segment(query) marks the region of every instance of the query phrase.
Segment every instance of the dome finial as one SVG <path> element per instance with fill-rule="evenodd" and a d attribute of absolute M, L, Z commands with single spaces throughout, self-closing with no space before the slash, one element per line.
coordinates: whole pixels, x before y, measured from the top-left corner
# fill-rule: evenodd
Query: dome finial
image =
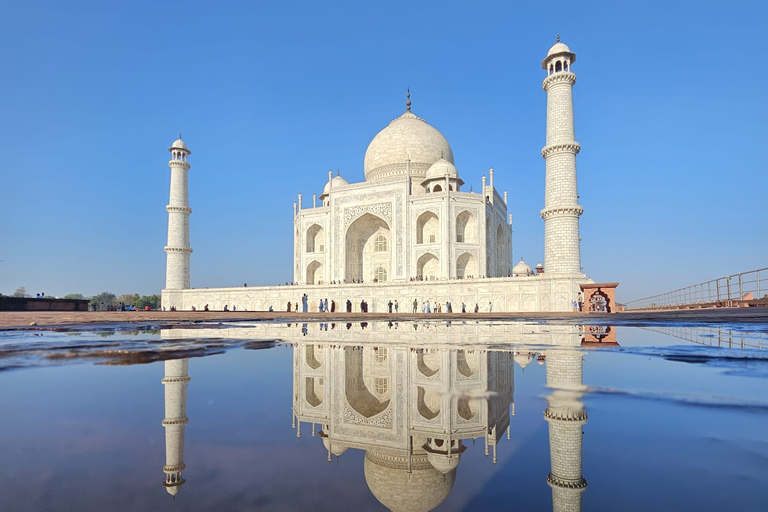
<path fill-rule="evenodd" d="M 179 133 L 179 134 L 179 138 L 181 141 L 182 137 L 181 133 Z"/>
<path fill-rule="evenodd" d="M 407 99 L 406 103 L 407 111 L 410 111 L 411 109 L 410 91 L 408 86 L 407 91 Z"/>
<path fill-rule="evenodd" d="M 340 171 L 338 167 L 337 169 L 337 176 L 341 175 L 340 174 Z"/>
<path fill-rule="evenodd" d="M 558 32 L 557 37 L 557 41 L 559 44 L 560 40 L 560 36 Z"/>

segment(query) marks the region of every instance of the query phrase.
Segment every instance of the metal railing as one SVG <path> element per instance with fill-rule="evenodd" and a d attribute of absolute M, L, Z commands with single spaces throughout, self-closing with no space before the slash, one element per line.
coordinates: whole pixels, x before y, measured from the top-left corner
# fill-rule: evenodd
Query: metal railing
<path fill-rule="evenodd" d="M 673 309 L 693 306 L 708 307 L 732 307 L 734 302 L 755 299 L 761 299 L 768 294 L 768 268 L 762 268 L 715 279 L 669 292 L 628 302 L 625 306 L 626 310 L 655 309 Z"/>
<path fill-rule="evenodd" d="M 768 334 L 757 331 L 752 332 L 736 330 L 718 326 L 718 327 L 646 327 L 642 329 L 671 336 L 701 345 L 731 348 L 743 348 L 768 349 Z"/>

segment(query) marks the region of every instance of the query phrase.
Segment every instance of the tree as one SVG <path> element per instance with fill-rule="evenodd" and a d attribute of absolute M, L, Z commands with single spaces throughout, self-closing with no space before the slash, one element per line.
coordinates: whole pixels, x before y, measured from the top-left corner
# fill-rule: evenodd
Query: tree
<path fill-rule="evenodd" d="M 109 307 L 117 304 L 117 297 L 113 293 L 105 291 L 97 295 L 92 296 L 89 300 L 90 300 L 90 305 L 97 309 L 105 309 Z"/>
<path fill-rule="evenodd" d="M 118 302 L 121 302 L 126 305 L 132 305 L 132 303 L 140 298 L 138 294 L 123 294 L 116 298 Z"/>
<path fill-rule="evenodd" d="M 152 309 L 156 309 L 159 307 L 161 299 L 159 295 L 151 295 L 149 296 L 143 296 L 132 302 L 132 305 L 137 307 L 137 309 L 143 310 L 147 305 Z"/>
<path fill-rule="evenodd" d="M 87 298 L 84 295 L 77 293 L 73 294 L 68 294 L 63 297 L 63 299 L 70 300 L 83 300 Z"/>
<path fill-rule="evenodd" d="M 14 297 L 19 297 L 23 298 L 25 297 L 29 297 L 26 290 L 25 286 L 21 286 L 14 291 L 13 296 Z"/>

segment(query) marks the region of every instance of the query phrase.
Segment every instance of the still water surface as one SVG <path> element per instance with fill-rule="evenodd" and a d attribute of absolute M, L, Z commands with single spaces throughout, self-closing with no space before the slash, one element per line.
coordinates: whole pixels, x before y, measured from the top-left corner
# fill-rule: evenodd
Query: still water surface
<path fill-rule="evenodd" d="M 233 324 L 191 329 L 122 331 L 108 328 L 64 332 L 0 333 L 0 511 L 281 510 L 555 510 L 766 510 L 768 499 L 768 377 L 767 326 L 657 326 L 652 328 L 506 323 Z"/>

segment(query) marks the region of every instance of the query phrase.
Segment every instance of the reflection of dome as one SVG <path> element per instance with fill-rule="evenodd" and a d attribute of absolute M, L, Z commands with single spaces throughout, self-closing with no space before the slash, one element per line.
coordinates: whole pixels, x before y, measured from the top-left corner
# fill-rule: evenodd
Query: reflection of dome
<path fill-rule="evenodd" d="M 329 194 L 331 189 L 338 189 L 348 184 L 348 182 L 341 176 L 338 175 L 332 178 L 331 182 L 326 183 L 325 187 L 324 187 L 322 196 Z"/>
<path fill-rule="evenodd" d="M 347 449 L 347 447 L 342 445 L 338 443 L 332 444 L 328 438 L 321 433 L 323 440 L 323 444 L 328 451 L 330 444 L 330 451 L 332 455 L 341 456 Z"/>
<path fill-rule="evenodd" d="M 428 168 L 442 158 L 453 164 L 453 156 L 451 148 L 444 136 L 436 129 L 407 110 L 403 115 L 394 120 L 374 137 L 367 149 L 364 160 L 364 172 L 367 181 L 407 174 L 407 161 L 410 156 L 411 163 L 411 174 L 418 176 L 423 176 Z"/>
<path fill-rule="evenodd" d="M 459 179 L 458 172 L 455 166 L 450 162 L 444 158 L 441 157 L 439 160 L 429 167 L 425 177 L 425 181 L 436 179 L 445 179 L 446 174 L 451 179 Z"/>
<path fill-rule="evenodd" d="M 426 512 L 434 509 L 444 501 L 452 490 L 456 475 L 455 468 L 444 474 L 432 467 L 424 454 L 412 456 L 411 465 L 411 474 L 407 470 L 407 457 L 397 456 L 372 452 L 366 452 L 364 467 L 366 481 L 371 491 L 380 503 L 393 512 Z"/>
<path fill-rule="evenodd" d="M 175 497 L 178 493 L 180 489 L 181 485 L 183 485 L 186 481 L 187 480 L 183 479 L 182 480 L 176 483 L 170 484 L 164 484 L 166 490 L 168 494 Z"/>
<path fill-rule="evenodd" d="M 514 360 L 520 367 L 524 369 L 534 358 L 535 354 L 531 353 L 525 354 L 519 353 L 514 355 Z"/>
<path fill-rule="evenodd" d="M 514 274 L 521 275 L 526 275 L 530 273 L 531 269 L 522 259 L 513 267 L 512 271 Z"/>

